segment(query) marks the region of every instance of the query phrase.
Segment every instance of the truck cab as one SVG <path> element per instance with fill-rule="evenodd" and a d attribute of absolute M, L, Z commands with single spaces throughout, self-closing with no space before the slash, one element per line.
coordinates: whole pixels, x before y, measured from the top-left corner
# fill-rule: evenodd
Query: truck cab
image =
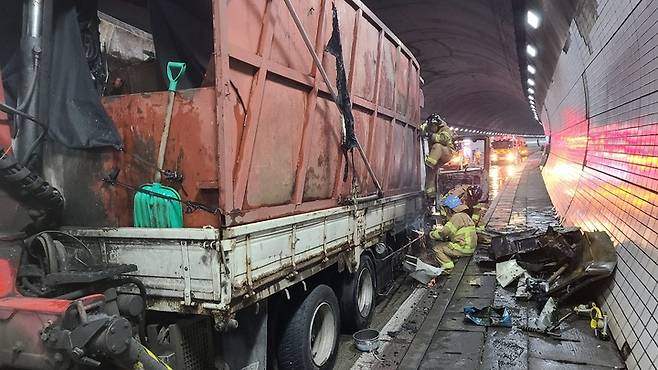
<path fill-rule="evenodd" d="M 491 162 L 495 164 L 505 164 L 518 163 L 522 156 L 519 141 L 513 137 L 502 137 L 491 141 Z"/>

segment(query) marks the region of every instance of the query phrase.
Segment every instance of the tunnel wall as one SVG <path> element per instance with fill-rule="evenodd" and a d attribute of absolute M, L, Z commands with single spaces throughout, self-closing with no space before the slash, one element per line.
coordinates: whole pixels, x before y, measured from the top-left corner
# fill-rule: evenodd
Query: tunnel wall
<path fill-rule="evenodd" d="M 567 52 L 562 52 L 542 110 L 542 120 L 551 139 L 551 153 L 542 173 L 553 203 L 566 224 L 579 226 L 587 230 L 605 230 L 614 239 L 618 253 L 618 265 L 613 281 L 601 295 L 600 302 L 610 315 L 610 327 L 618 346 L 631 352 L 626 362 L 629 368 L 649 369 L 658 367 L 658 283 L 658 22 L 658 1 L 586 0 L 571 25 Z"/>

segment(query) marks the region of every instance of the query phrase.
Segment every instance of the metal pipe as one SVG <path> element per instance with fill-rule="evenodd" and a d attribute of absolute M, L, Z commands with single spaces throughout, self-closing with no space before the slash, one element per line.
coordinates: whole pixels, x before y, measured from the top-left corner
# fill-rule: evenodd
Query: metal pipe
<path fill-rule="evenodd" d="M 316 66 L 322 77 L 333 100 L 336 104 L 340 113 L 340 107 L 338 107 L 338 99 L 336 91 L 331 83 L 327 74 L 317 54 L 316 53 L 308 35 L 304 28 L 302 23 L 290 0 L 284 0 L 285 3 L 302 37 L 307 48 L 313 59 Z M 383 190 L 363 150 L 358 138 L 356 138 L 357 148 L 365 164 L 369 174 L 372 178 L 375 185 L 378 191 L 377 198 L 382 197 L 383 195 Z M 343 132 L 345 132 L 345 127 L 343 127 Z"/>
<path fill-rule="evenodd" d="M 381 194 L 377 193 L 378 194 L 373 194 L 361 197 L 358 197 L 354 198 L 356 203 L 360 203 L 375 200 L 381 198 Z"/>
<path fill-rule="evenodd" d="M 84 296 L 89 295 L 98 291 L 98 289 L 94 289 L 93 287 L 89 287 L 70 292 L 54 297 L 55 299 L 68 300 L 72 300 L 80 298 Z"/>
<path fill-rule="evenodd" d="M 568 265 L 562 265 L 558 270 L 553 273 L 547 281 L 548 284 L 550 285 L 560 277 L 568 267 Z"/>
<path fill-rule="evenodd" d="M 29 15 L 27 19 L 27 30 L 30 37 L 36 38 L 41 37 L 42 33 L 42 23 L 43 5 L 43 1 L 39 0 L 29 0 L 28 6 L 29 10 Z"/>
<path fill-rule="evenodd" d="M 378 197 L 382 197 L 383 195 L 383 190 L 368 160 L 367 160 L 365 152 L 364 152 L 360 143 L 357 138 L 356 140 L 357 148 L 360 154 L 363 159 L 367 169 L 377 189 L 377 193 Z"/>
<path fill-rule="evenodd" d="M 342 205 L 349 205 L 362 203 L 379 199 L 382 196 L 378 193 L 374 194 L 372 194 L 361 197 L 345 198 L 341 200 L 339 200 L 339 204 Z"/>
<path fill-rule="evenodd" d="M 43 21 L 52 15 L 52 4 L 43 0 L 24 0 L 23 5 L 23 15 L 24 25 L 21 40 L 21 87 L 17 99 L 17 107 L 29 115 L 38 119 L 46 115 L 47 85 L 42 80 L 47 77 L 43 74 L 42 63 L 44 38 L 43 36 L 44 24 L 51 24 Z M 13 140 L 13 148 L 18 162 L 33 170 L 40 168 L 40 164 L 37 159 L 40 155 L 37 144 L 43 136 L 42 128 L 27 122 L 24 118 L 15 117 L 14 121 L 18 131 L 17 135 Z"/>

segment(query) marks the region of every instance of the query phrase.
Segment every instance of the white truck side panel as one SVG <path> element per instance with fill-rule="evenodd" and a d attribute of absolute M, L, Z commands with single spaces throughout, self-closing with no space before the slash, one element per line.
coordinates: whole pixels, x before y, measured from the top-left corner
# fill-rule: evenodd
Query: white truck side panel
<path fill-rule="evenodd" d="M 138 270 L 133 275 L 141 279 L 148 288 L 150 309 L 176 312 L 231 311 L 245 302 L 238 303 L 240 297 L 256 301 L 296 283 L 336 262 L 339 254 L 349 251 L 350 263 L 357 263 L 362 249 L 375 243 L 387 232 L 393 230 L 400 231 L 417 218 L 422 206 L 422 196 L 416 193 L 381 199 L 356 206 L 346 206 L 221 229 L 150 229 L 130 228 L 108 229 L 75 229 L 68 232 L 84 240 L 105 262 L 137 264 Z"/>

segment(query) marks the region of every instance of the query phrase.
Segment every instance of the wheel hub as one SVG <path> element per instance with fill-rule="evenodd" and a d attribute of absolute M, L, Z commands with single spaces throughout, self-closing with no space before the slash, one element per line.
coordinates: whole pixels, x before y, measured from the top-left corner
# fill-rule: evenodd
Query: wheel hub
<path fill-rule="evenodd" d="M 374 288 L 371 274 L 369 269 L 363 269 L 359 275 L 357 295 L 357 302 L 359 313 L 362 317 L 367 317 L 372 309 L 373 301 L 373 294 Z"/>
<path fill-rule="evenodd" d="M 336 318 L 331 306 L 327 303 L 323 301 L 316 309 L 313 315 L 309 335 L 312 359 L 314 364 L 319 367 L 323 366 L 331 357 L 336 341 L 337 334 L 336 331 Z"/>

